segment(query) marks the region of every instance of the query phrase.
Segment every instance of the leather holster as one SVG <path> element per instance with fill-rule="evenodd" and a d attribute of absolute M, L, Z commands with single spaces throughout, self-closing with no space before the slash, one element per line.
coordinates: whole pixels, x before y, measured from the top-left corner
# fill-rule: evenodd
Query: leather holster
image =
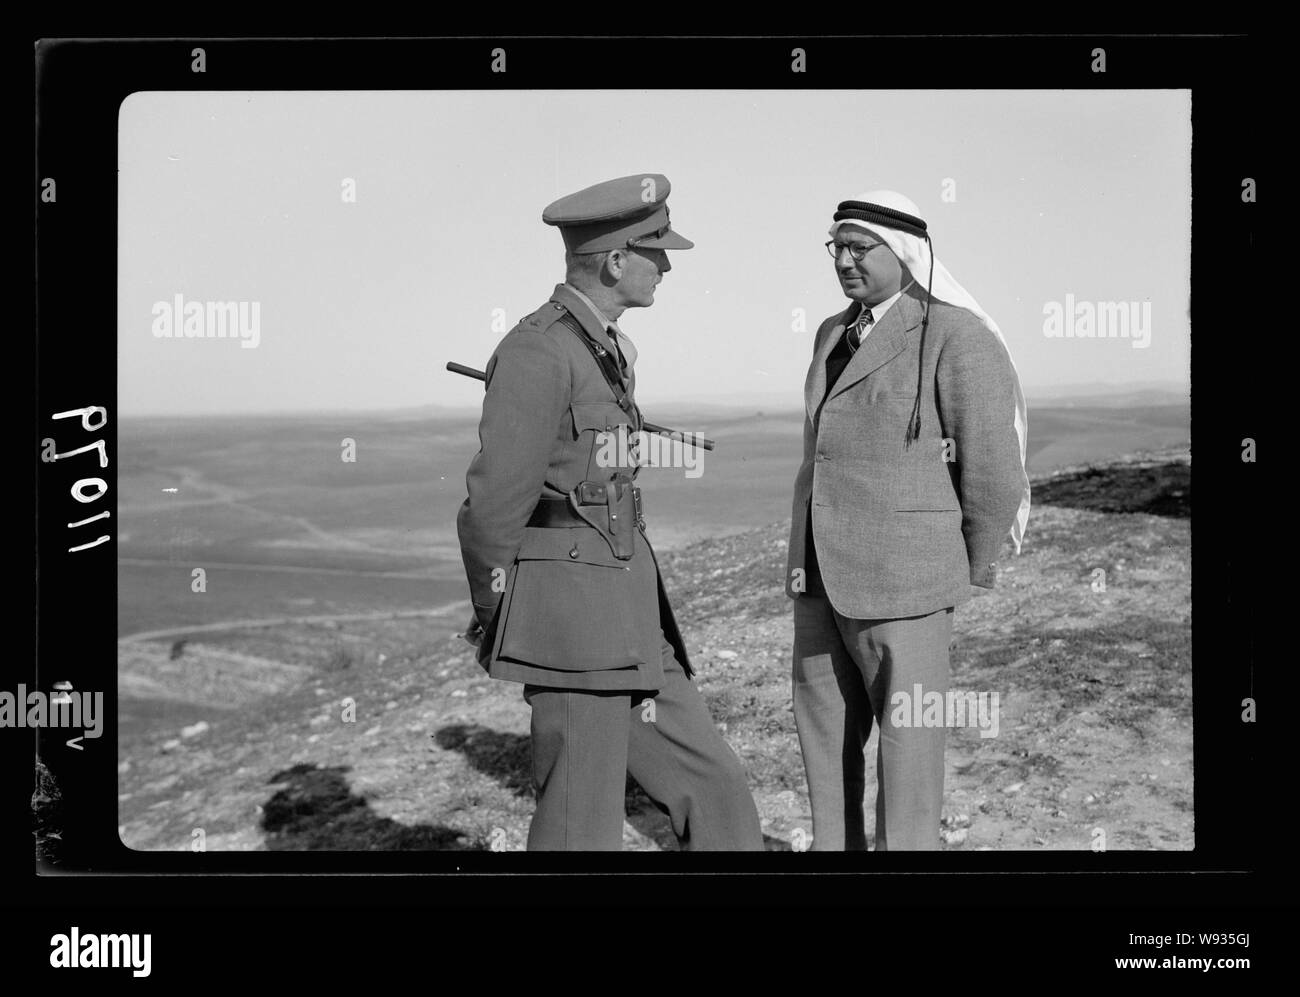
<path fill-rule="evenodd" d="M 569 493 L 569 503 L 574 512 L 603 536 L 615 557 L 621 560 L 631 560 L 635 550 L 635 531 L 640 521 L 639 491 L 628 474 L 620 472 L 606 482 L 583 481 Z"/>

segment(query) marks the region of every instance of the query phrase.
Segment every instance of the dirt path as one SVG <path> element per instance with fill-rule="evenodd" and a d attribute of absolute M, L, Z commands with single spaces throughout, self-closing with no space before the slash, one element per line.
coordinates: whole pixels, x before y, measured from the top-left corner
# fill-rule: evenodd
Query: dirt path
<path fill-rule="evenodd" d="M 416 580 L 429 580 L 439 576 L 430 571 L 392 571 L 265 564 L 250 562 L 223 562 L 204 559 L 204 567 L 237 569 L 248 571 L 305 574 L 317 574 Z M 177 562 L 163 558 L 147 558 L 119 557 L 117 562 L 121 565 L 175 567 Z"/>
<path fill-rule="evenodd" d="M 202 633 L 216 633 L 296 624 L 345 623 L 390 620 L 413 618 L 429 618 L 446 616 L 458 610 L 462 611 L 470 607 L 470 600 L 460 600 L 429 609 L 393 611 L 376 611 L 365 613 L 321 615 L 232 620 L 149 631 L 145 631 L 119 637 L 119 641 L 138 642 L 165 639 Z"/>

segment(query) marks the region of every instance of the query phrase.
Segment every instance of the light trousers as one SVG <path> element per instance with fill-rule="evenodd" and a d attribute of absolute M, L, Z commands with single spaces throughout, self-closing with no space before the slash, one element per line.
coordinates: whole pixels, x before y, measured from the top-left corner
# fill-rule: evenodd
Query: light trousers
<path fill-rule="evenodd" d="M 875 841 L 876 851 L 939 849 L 939 831 L 943 805 L 945 727 L 897 723 L 898 715 L 912 721 L 918 685 L 923 696 L 935 691 L 946 698 L 950 677 L 949 649 L 953 616 L 952 607 L 916 618 L 864 620 L 847 618 L 836 612 L 826 598 L 805 594 L 794 600 L 793 708 L 806 772 L 813 818 L 813 850 L 865 850 L 865 748 L 874 722 L 879 725 Z"/>

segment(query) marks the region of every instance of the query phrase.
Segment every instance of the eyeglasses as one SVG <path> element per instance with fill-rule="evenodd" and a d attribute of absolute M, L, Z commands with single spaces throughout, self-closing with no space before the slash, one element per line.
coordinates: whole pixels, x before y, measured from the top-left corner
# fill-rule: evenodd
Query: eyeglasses
<path fill-rule="evenodd" d="M 841 253 L 847 249 L 854 260 L 860 262 L 864 259 L 868 252 L 884 244 L 880 243 L 869 244 L 853 243 L 841 243 L 831 240 L 825 243 L 828 252 L 834 259 L 838 260 Z"/>

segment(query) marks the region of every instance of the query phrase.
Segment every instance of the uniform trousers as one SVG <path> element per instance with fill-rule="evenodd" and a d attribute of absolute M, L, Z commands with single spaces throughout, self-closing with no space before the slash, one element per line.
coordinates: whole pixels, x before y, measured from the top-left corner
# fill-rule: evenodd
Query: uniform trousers
<path fill-rule="evenodd" d="M 684 672 L 669 642 L 662 640 L 664 687 L 646 692 L 568 690 L 526 684 L 523 695 L 532 708 L 531 728 L 534 788 L 538 799 L 528 838 L 528 850 L 618 850 L 622 847 L 626 777 L 630 773 L 669 820 L 683 850 L 764 850 L 757 811 L 740 762 L 715 727 L 699 691 Z"/>
<path fill-rule="evenodd" d="M 794 600 L 793 707 L 808 782 L 813 822 L 813 850 L 865 850 L 865 747 L 875 721 L 879 726 L 875 839 L 876 851 L 938 849 L 943 797 L 946 727 L 894 724 L 898 693 L 905 693 L 903 718 L 913 719 L 916 688 L 946 696 L 950 677 L 949 647 L 953 616 L 951 607 L 921 617 L 894 619 L 851 619 L 835 611 L 827 598 L 809 591 Z"/>

